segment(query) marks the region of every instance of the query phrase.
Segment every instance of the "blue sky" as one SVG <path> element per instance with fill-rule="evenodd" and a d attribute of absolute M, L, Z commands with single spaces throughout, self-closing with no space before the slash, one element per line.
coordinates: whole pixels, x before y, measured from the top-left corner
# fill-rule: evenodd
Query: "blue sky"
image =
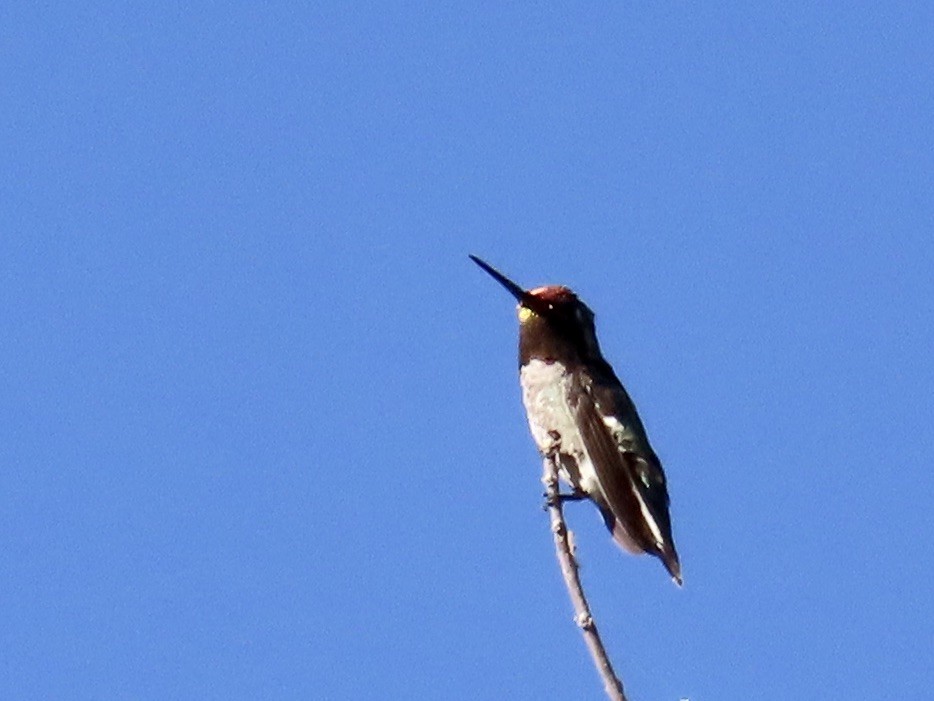
<path fill-rule="evenodd" d="M 572 619 L 541 505 L 540 465 L 522 413 L 516 374 L 516 325 L 510 297 L 466 258 L 478 253 L 524 285 L 567 283 L 595 310 L 603 349 L 631 391 L 668 473 L 686 587 L 677 591 L 656 560 L 621 555 L 587 503 L 568 507 L 593 608 L 632 699 L 926 698 L 931 688 L 934 395 L 933 9 L 922 3 L 564 4 L 162 4 L 157 8 L 51 2 L 0 9 L 0 368 L 0 697 L 12 699 L 597 699 L 602 693 Z"/>

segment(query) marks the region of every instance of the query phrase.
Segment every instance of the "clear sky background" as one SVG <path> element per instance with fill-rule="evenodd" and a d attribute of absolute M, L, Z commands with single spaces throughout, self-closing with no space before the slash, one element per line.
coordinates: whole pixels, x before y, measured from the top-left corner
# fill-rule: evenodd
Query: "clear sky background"
<path fill-rule="evenodd" d="M 568 506 L 592 606 L 633 700 L 927 699 L 933 687 L 934 459 L 934 10 L 929 3 L 574 3 L 551 7 L 528 3 L 161 3 L 156 7 L 53 2 L 5 4 L 0 20 L 0 699 L 599 699 L 603 693 L 574 624 L 541 505 L 540 466 L 522 411 L 516 374 L 514 301 L 466 258 L 478 253 L 524 285 L 567 283 L 595 309 L 603 349 L 632 393 L 669 475 L 674 525 L 687 585 L 678 591 L 655 559 L 619 553 L 589 503 Z"/>

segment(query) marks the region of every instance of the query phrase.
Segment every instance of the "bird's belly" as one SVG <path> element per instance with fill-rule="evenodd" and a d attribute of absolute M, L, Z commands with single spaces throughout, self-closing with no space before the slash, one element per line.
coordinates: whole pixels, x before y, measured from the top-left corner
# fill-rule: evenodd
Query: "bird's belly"
<path fill-rule="evenodd" d="M 532 360 L 521 368 L 520 375 L 524 403 L 531 432 L 539 450 L 544 455 L 548 455 L 557 447 L 560 455 L 559 472 L 562 478 L 574 488 L 592 495 L 598 494 L 600 489 L 595 472 L 583 444 L 578 426 L 568 401 L 572 378 L 563 365 L 557 362 L 547 363 L 540 360 Z"/>

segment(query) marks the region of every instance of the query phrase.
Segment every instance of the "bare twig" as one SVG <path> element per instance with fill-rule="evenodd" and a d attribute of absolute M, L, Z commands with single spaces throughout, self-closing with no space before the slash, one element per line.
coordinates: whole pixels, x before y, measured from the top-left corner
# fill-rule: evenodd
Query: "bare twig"
<path fill-rule="evenodd" d="M 547 505 L 558 559 L 562 572 L 575 612 L 575 621 L 581 629 L 585 641 L 598 672 L 602 678 L 607 696 L 613 701 L 627 701 L 621 682 L 614 671 L 600 637 L 581 584 L 572 541 L 572 535 L 568 530 L 564 519 L 558 479 L 558 471 L 555 456 L 546 456 L 543 465 L 544 471 L 543 480 Z"/>

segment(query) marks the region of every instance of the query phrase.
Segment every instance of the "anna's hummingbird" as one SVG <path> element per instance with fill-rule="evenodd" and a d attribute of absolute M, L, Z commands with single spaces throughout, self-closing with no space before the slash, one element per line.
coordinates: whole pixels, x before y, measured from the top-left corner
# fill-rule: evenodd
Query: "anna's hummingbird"
<path fill-rule="evenodd" d="M 518 300 L 520 384 L 532 436 L 543 456 L 557 455 L 560 476 L 571 486 L 576 495 L 589 497 L 596 505 L 617 544 L 633 554 L 647 552 L 659 558 L 677 584 L 682 584 L 680 563 L 672 538 L 666 478 L 661 463 L 653 450 L 632 400 L 602 355 L 596 337 L 593 312 L 566 286 L 546 286 L 526 291 L 473 254 L 469 257 L 502 285 Z"/>

